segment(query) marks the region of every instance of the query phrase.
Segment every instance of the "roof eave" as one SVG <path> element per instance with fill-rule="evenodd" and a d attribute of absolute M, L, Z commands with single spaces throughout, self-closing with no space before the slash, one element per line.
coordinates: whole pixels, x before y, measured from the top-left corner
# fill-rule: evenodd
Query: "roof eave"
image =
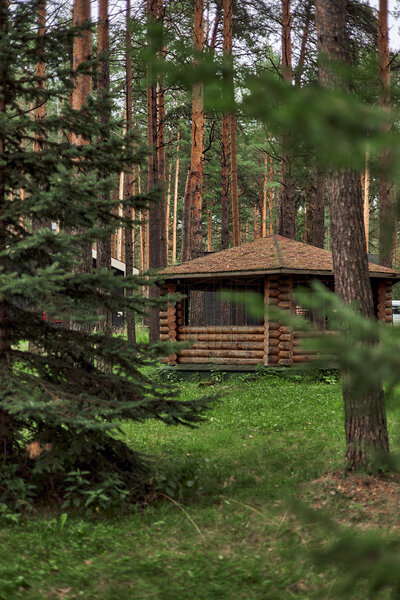
<path fill-rule="evenodd" d="M 260 275 L 271 275 L 278 274 L 328 276 L 333 276 L 333 270 L 318 270 L 296 269 L 282 268 L 262 270 L 230 271 L 215 272 L 177 273 L 161 273 L 160 276 L 163 280 L 178 280 L 185 279 L 189 280 L 211 278 L 218 278 L 241 277 Z M 389 279 L 400 281 L 400 273 L 393 272 L 391 273 L 387 273 L 379 271 L 370 271 L 370 277 Z"/>

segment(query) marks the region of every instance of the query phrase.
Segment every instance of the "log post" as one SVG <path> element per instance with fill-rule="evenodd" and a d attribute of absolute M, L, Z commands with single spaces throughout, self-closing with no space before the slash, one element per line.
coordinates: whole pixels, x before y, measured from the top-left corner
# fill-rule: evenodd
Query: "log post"
<path fill-rule="evenodd" d="M 176 317 L 177 333 L 185 324 L 184 303 L 184 299 L 181 299 L 181 300 L 177 302 L 175 306 L 176 312 Z"/>
<path fill-rule="evenodd" d="M 280 325 L 279 329 L 278 362 L 278 366 L 291 366 L 293 363 L 293 331 L 288 327 L 284 325 Z M 277 305 L 282 308 L 292 312 L 293 308 L 293 301 L 292 297 L 293 287 L 293 277 L 281 277 L 279 281 L 279 292 L 277 296 Z"/>
<path fill-rule="evenodd" d="M 279 324 L 275 322 L 270 321 L 268 314 L 266 314 L 264 324 L 264 354 L 263 363 L 265 366 L 272 365 L 277 365 L 279 361 L 278 352 L 279 354 Z M 266 278 L 264 284 L 264 299 L 265 307 L 277 305 L 279 301 L 279 276 L 274 275 Z"/>
<path fill-rule="evenodd" d="M 392 307 L 392 280 L 379 280 L 378 287 L 378 292 L 377 315 L 379 320 L 382 321 L 391 323 L 393 322 Z"/>
<path fill-rule="evenodd" d="M 177 338 L 176 306 L 174 302 L 169 302 L 167 308 L 168 330 L 168 339 L 172 342 L 176 342 Z M 175 353 L 167 357 L 167 361 L 171 364 L 176 364 L 177 360 L 177 356 Z M 174 294 L 176 291 L 176 284 L 168 284 L 167 286 L 168 294 Z"/>
<path fill-rule="evenodd" d="M 263 364 L 268 367 L 268 359 L 269 337 L 269 317 L 265 309 L 264 315 L 264 349 Z M 264 278 L 264 305 L 266 309 L 269 302 L 269 280 Z"/>

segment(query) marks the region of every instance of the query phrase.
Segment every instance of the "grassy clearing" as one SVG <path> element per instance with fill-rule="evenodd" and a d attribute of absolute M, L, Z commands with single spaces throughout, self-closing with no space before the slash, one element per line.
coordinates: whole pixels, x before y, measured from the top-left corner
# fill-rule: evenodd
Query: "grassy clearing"
<path fill-rule="evenodd" d="M 368 508 L 368 497 L 361 508 L 356 505 L 354 489 L 338 490 L 339 483 L 322 475 L 340 469 L 343 455 L 343 416 L 340 385 L 267 377 L 255 379 L 237 376 L 205 387 L 191 381 L 179 384 L 184 398 L 196 397 L 201 393 L 215 393 L 218 400 L 206 423 L 197 429 L 169 428 L 158 422 L 137 425 L 125 424 L 125 437 L 136 449 L 154 457 L 160 493 L 171 498 L 158 501 L 136 512 L 92 519 L 69 516 L 63 528 L 59 515 L 39 516 L 1 529 L 0 566 L 0 598 L 29 600 L 82 598 L 111 600 L 174 599 L 212 600 L 244 599 L 249 600 L 298 598 L 307 599 L 332 598 L 337 574 L 334 569 L 319 570 L 309 558 L 309 551 L 323 543 L 325 536 L 315 525 L 305 524 L 287 499 L 293 495 L 330 512 L 339 520 L 358 527 L 396 528 L 399 510 L 393 502 L 387 515 L 371 513 Z M 400 416 L 396 402 L 390 406 L 390 428 L 395 433 Z M 366 595 L 361 583 L 349 597 L 363 599 Z"/>

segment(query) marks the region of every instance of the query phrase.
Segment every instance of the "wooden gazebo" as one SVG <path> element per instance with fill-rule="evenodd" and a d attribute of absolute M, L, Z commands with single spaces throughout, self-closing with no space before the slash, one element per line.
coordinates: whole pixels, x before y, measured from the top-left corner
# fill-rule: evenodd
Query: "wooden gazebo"
<path fill-rule="evenodd" d="M 293 301 L 292 290 L 299 286 L 307 287 L 311 280 L 317 279 L 333 291 L 334 287 L 331 252 L 276 235 L 265 238 L 261 238 L 247 244 L 214 253 L 165 269 L 161 273 L 164 281 L 163 290 L 167 293 L 181 292 L 186 297 L 160 313 L 160 331 L 162 340 L 181 341 L 192 341 L 191 347 L 167 358 L 168 364 L 197 365 L 227 365 L 253 366 L 257 364 L 280 366 L 289 366 L 309 359 L 300 346 L 301 333 L 292 330 L 285 325 L 251 315 L 243 303 L 235 301 L 235 295 L 250 291 L 263 295 L 265 305 L 275 305 L 298 314 L 304 310 Z M 392 284 L 400 280 L 400 272 L 374 264 L 369 264 L 375 314 L 381 321 L 392 322 Z M 230 302 L 221 298 L 220 290 L 229 291 Z"/>

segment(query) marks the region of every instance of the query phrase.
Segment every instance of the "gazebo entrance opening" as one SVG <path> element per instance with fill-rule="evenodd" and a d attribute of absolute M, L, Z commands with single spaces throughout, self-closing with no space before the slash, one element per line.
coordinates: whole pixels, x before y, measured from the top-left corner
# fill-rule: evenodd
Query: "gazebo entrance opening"
<path fill-rule="evenodd" d="M 183 285 L 180 291 L 185 295 L 184 306 L 184 326 L 203 326 L 207 327 L 222 326 L 245 326 L 264 325 L 264 314 L 255 314 L 254 301 L 251 305 L 251 299 L 255 294 L 259 294 L 259 299 L 263 299 L 263 280 L 259 279 L 252 282 L 245 283 L 241 282 L 215 283 L 205 284 Z M 245 297 L 250 298 L 247 302 Z"/>

